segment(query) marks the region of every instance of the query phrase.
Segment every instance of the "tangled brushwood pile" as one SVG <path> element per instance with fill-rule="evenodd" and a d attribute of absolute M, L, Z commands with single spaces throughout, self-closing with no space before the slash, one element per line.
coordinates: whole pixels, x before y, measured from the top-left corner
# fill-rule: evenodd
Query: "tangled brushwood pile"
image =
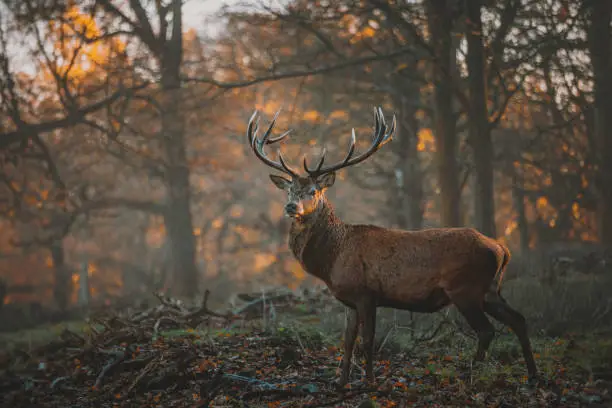
<path fill-rule="evenodd" d="M 378 388 L 362 388 L 358 369 L 354 371 L 352 388 L 338 392 L 333 383 L 342 353 L 336 347 L 319 343 L 315 346 L 286 327 L 270 326 L 266 330 L 250 329 L 241 332 L 226 330 L 229 325 L 247 316 L 256 317 L 255 310 L 264 303 L 261 299 L 244 297 L 250 302 L 236 312 L 218 313 L 207 308 L 207 296 L 197 308 L 188 308 L 179 302 L 159 295 L 160 304 L 153 308 L 94 316 L 82 334 L 65 330 L 58 340 L 30 352 L 15 351 L 0 372 L 0 394 L 4 407 L 215 407 L 380 406 L 508 406 L 609 406 L 611 400 L 605 385 L 578 378 L 565 369 L 561 358 L 547 361 L 549 372 L 555 375 L 536 387 L 523 384 L 522 364 L 486 379 L 474 374 L 466 364 L 465 358 L 447 354 L 412 356 L 401 353 L 377 364 Z M 267 297 L 270 306 L 276 299 L 278 309 L 297 302 L 291 297 L 279 294 Z"/>

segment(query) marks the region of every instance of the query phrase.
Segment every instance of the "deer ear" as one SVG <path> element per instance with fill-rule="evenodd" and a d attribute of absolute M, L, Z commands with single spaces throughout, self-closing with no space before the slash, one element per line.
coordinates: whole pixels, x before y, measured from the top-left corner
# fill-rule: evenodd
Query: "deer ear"
<path fill-rule="evenodd" d="M 269 176 L 271 180 L 279 189 L 283 190 L 287 190 L 291 184 L 291 181 L 281 176 L 270 174 Z"/>
<path fill-rule="evenodd" d="M 335 172 L 331 172 L 323 175 L 317 180 L 317 182 L 321 188 L 328 188 L 332 186 L 333 186 L 336 177 Z"/>

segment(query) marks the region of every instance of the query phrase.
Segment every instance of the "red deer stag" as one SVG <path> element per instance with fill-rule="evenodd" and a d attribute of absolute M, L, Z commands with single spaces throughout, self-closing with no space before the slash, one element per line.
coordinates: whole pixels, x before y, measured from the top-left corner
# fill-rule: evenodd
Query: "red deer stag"
<path fill-rule="evenodd" d="M 264 151 L 264 146 L 284 140 L 289 131 L 276 138 L 270 137 L 279 113 L 277 113 L 261 140 L 257 137 L 259 118 L 256 110 L 248 123 L 247 137 L 254 154 L 267 165 L 290 176 L 270 175 L 271 180 L 278 188 L 286 191 L 288 198 L 284 209 L 285 215 L 292 218 L 289 242 L 292 252 L 305 270 L 325 282 L 334 296 L 350 310 L 345 336 L 341 375 L 338 384 L 343 387 L 348 381 L 350 364 L 359 324 L 362 324 L 362 335 L 366 360 L 366 380 L 374 383 L 373 360 L 376 311 L 379 306 L 432 314 L 453 303 L 477 334 L 478 344 L 473 361 L 482 361 L 494 336 L 494 328 L 486 314 L 510 327 L 519 339 L 530 379 L 534 379 L 537 373 L 524 316 L 508 305 L 500 294 L 501 279 L 510 257 L 509 249 L 472 228 L 439 228 L 414 231 L 388 229 L 372 225 L 354 225 L 345 223 L 337 217 L 325 194 L 326 190 L 334 184 L 336 171 L 362 162 L 391 140 L 396 128 L 395 115 L 389 128 L 385 123 L 381 108 L 375 111 L 375 127 L 372 145 L 365 153 L 355 156 L 355 135 L 354 128 L 347 155 L 341 162 L 324 167 L 325 149 L 314 169 L 309 168 L 305 158 L 303 164 L 306 175 L 302 176 L 285 162 L 279 147 L 277 161 L 270 159 Z"/>

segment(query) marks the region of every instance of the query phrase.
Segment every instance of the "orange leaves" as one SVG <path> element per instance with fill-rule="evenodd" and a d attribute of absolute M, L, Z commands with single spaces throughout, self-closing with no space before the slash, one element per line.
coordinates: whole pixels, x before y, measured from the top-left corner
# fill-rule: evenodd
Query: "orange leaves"
<path fill-rule="evenodd" d="M 589 182 L 585 175 L 583 174 L 581 174 L 581 187 L 583 188 L 587 188 L 589 184 Z"/>
<path fill-rule="evenodd" d="M 69 31 L 75 31 L 77 30 L 85 36 L 89 41 L 100 35 L 100 31 L 92 17 L 81 13 L 77 7 L 73 5 L 65 14 L 65 18 L 69 21 L 61 25 L 61 27 L 67 35 Z"/>
<path fill-rule="evenodd" d="M 395 68 L 396 72 L 398 72 L 402 71 L 407 68 L 408 68 L 408 64 L 404 63 L 400 64 Z"/>
<path fill-rule="evenodd" d="M 376 33 L 376 28 L 375 30 L 376 23 L 372 21 L 369 21 L 368 24 L 359 31 L 358 30 L 350 40 L 350 44 L 354 44 L 360 41 L 374 37 Z"/>
<path fill-rule="evenodd" d="M 558 212 L 550 203 L 547 197 L 541 195 L 536 201 L 536 209 L 539 214 L 543 219 L 547 221 L 550 227 L 554 227 L 557 222 Z"/>
<path fill-rule="evenodd" d="M 272 254 L 266 253 L 260 253 L 255 253 L 255 256 L 253 268 L 255 272 L 260 272 L 266 269 L 276 261 L 276 256 Z"/>
<path fill-rule="evenodd" d="M 347 111 L 343 110 L 333 110 L 328 117 L 328 121 L 335 120 L 340 120 L 345 121 L 349 119 L 349 114 Z"/>
<path fill-rule="evenodd" d="M 543 209 L 547 207 L 549 203 L 547 197 L 541 196 L 543 197 L 539 197 L 536 201 L 536 207 L 539 209 Z"/>
<path fill-rule="evenodd" d="M 77 7 L 73 6 L 63 15 L 61 20 L 48 22 L 48 31 L 46 40 L 53 44 L 56 53 L 62 57 L 55 62 L 60 64 L 54 67 L 58 75 L 66 75 L 71 79 L 81 81 L 89 74 L 97 71 L 99 67 L 108 63 L 112 57 L 125 52 L 125 44 L 116 37 L 100 40 L 102 32 L 93 17 L 84 13 Z M 45 67 L 47 72 L 52 67 Z M 119 61 L 115 57 L 114 62 Z"/>
<path fill-rule="evenodd" d="M 87 271 L 89 276 L 91 276 L 95 273 L 97 272 L 97 268 L 95 264 L 93 262 L 89 262 L 87 265 Z"/>
<path fill-rule="evenodd" d="M 326 123 L 330 123 L 334 121 L 345 121 L 349 119 L 349 112 L 345 110 L 335 110 L 330 113 L 326 116 L 320 112 L 315 110 L 307 110 L 302 115 L 302 119 L 305 121 L 316 122 L 325 120 Z"/>
<path fill-rule="evenodd" d="M 581 213 L 579 204 L 576 202 L 575 201 L 572 205 L 572 214 L 574 218 L 579 220 L 581 217 Z"/>
<path fill-rule="evenodd" d="M 206 372 L 210 370 L 213 370 L 217 368 L 219 364 L 219 362 L 211 359 L 203 359 L 199 364 L 197 368 L 198 372 Z"/>
<path fill-rule="evenodd" d="M 431 128 L 421 128 L 418 132 L 418 139 L 417 150 L 420 152 L 436 152 L 435 144 L 435 140 Z"/>
<path fill-rule="evenodd" d="M 368 26 L 361 31 L 361 34 L 362 38 L 370 38 L 374 36 L 376 32 L 372 27 Z"/>
<path fill-rule="evenodd" d="M 314 110 L 311 110 L 304 112 L 303 117 L 304 120 L 309 121 L 317 121 L 319 120 L 321 116 L 319 112 Z"/>
<path fill-rule="evenodd" d="M 236 205 L 232 206 L 229 213 L 232 218 L 237 219 L 243 216 L 245 212 L 245 210 L 243 206 L 239 205 Z"/>
<path fill-rule="evenodd" d="M 260 103 L 256 104 L 256 108 L 261 111 L 264 115 L 268 117 L 268 121 L 281 107 L 281 101 L 280 101 L 272 99 L 265 101 L 265 103 Z"/>
<path fill-rule="evenodd" d="M 217 217 L 212 223 L 211 226 L 215 229 L 219 229 L 223 226 L 224 222 L 222 218 L 221 217 Z"/>
<path fill-rule="evenodd" d="M 518 226 L 518 224 L 515 220 L 511 220 L 506 226 L 504 230 L 504 234 L 506 237 L 510 235 L 515 231 Z"/>

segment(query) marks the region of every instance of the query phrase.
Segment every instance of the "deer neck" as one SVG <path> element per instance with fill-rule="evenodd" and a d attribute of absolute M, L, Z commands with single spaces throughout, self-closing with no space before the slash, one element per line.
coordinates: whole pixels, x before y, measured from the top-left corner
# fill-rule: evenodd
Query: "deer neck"
<path fill-rule="evenodd" d="M 333 208 L 326 198 L 322 198 L 316 211 L 302 219 L 293 221 L 290 232 L 289 245 L 294 255 L 308 273 L 317 277 L 328 283 L 333 265 L 338 255 L 346 230 L 346 225 L 335 214 Z"/>

